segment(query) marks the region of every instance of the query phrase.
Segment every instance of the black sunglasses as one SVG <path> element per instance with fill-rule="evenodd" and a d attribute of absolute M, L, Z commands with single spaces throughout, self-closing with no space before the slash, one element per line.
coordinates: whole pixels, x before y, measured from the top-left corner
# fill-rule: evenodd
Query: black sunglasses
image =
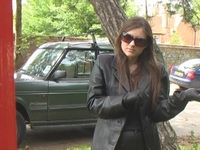
<path fill-rule="evenodd" d="M 131 35 L 131 34 L 123 32 L 121 36 L 121 40 L 124 42 L 129 44 L 130 43 L 134 40 L 135 45 L 139 47 L 145 47 L 147 44 L 147 40 L 142 38 L 133 38 L 135 37 Z"/>

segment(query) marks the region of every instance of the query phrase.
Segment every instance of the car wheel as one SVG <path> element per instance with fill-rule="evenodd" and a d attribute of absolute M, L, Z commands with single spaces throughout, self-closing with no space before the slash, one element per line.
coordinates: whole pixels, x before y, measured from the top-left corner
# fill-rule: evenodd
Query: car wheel
<path fill-rule="evenodd" d="M 17 124 L 16 123 L 17 127 L 16 131 L 17 133 L 17 141 L 18 147 L 22 142 L 26 132 L 26 126 L 25 121 L 22 115 L 17 110 L 16 114 L 16 118 Z"/>

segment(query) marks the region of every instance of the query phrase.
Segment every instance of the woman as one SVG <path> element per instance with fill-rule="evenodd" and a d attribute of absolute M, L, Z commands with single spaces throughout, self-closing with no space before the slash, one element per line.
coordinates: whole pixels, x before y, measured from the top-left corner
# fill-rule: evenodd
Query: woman
<path fill-rule="evenodd" d="M 99 55 L 95 63 L 90 80 L 88 95 L 87 108 L 92 115 L 98 117 L 93 139 L 92 150 L 161 150 L 160 143 L 156 123 L 168 120 L 180 113 L 185 107 L 189 100 L 200 100 L 200 90 L 194 89 L 189 89 L 185 91 L 176 92 L 169 98 L 169 83 L 168 74 L 164 66 L 156 61 L 153 46 L 153 37 L 151 28 L 148 22 L 142 17 L 135 16 L 127 21 L 120 30 L 115 45 L 116 54 L 112 55 Z"/>

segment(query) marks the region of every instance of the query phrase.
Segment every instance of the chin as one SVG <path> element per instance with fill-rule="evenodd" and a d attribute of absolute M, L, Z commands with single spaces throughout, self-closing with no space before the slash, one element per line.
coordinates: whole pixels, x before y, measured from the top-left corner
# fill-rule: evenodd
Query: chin
<path fill-rule="evenodd" d="M 134 57 L 136 56 L 132 53 L 129 53 L 125 56 L 130 57 Z"/>

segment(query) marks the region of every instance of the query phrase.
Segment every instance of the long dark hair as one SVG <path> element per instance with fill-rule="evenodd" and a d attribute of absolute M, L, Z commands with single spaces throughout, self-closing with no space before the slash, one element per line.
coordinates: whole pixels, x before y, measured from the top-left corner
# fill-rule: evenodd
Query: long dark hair
<path fill-rule="evenodd" d="M 138 84 L 143 74 L 148 74 L 150 78 L 151 89 L 152 101 L 152 110 L 154 110 L 155 109 L 158 96 L 160 89 L 160 84 L 161 75 L 159 67 L 155 57 L 153 46 L 153 37 L 152 30 L 149 24 L 143 17 L 135 16 L 131 18 L 123 25 L 118 34 L 115 45 L 115 49 L 117 56 L 117 65 L 120 77 L 119 87 L 121 87 L 122 83 L 125 79 L 125 71 L 128 76 L 130 83 L 132 89 L 134 90 L 138 88 Z M 122 32 L 127 32 L 131 30 L 137 28 L 142 28 L 144 32 L 147 36 L 148 45 L 140 55 L 138 58 L 138 63 L 137 68 L 131 76 L 130 73 L 128 65 L 128 61 L 127 57 L 121 48 L 121 36 Z M 133 80 L 134 78 L 134 82 L 132 82 Z"/>

